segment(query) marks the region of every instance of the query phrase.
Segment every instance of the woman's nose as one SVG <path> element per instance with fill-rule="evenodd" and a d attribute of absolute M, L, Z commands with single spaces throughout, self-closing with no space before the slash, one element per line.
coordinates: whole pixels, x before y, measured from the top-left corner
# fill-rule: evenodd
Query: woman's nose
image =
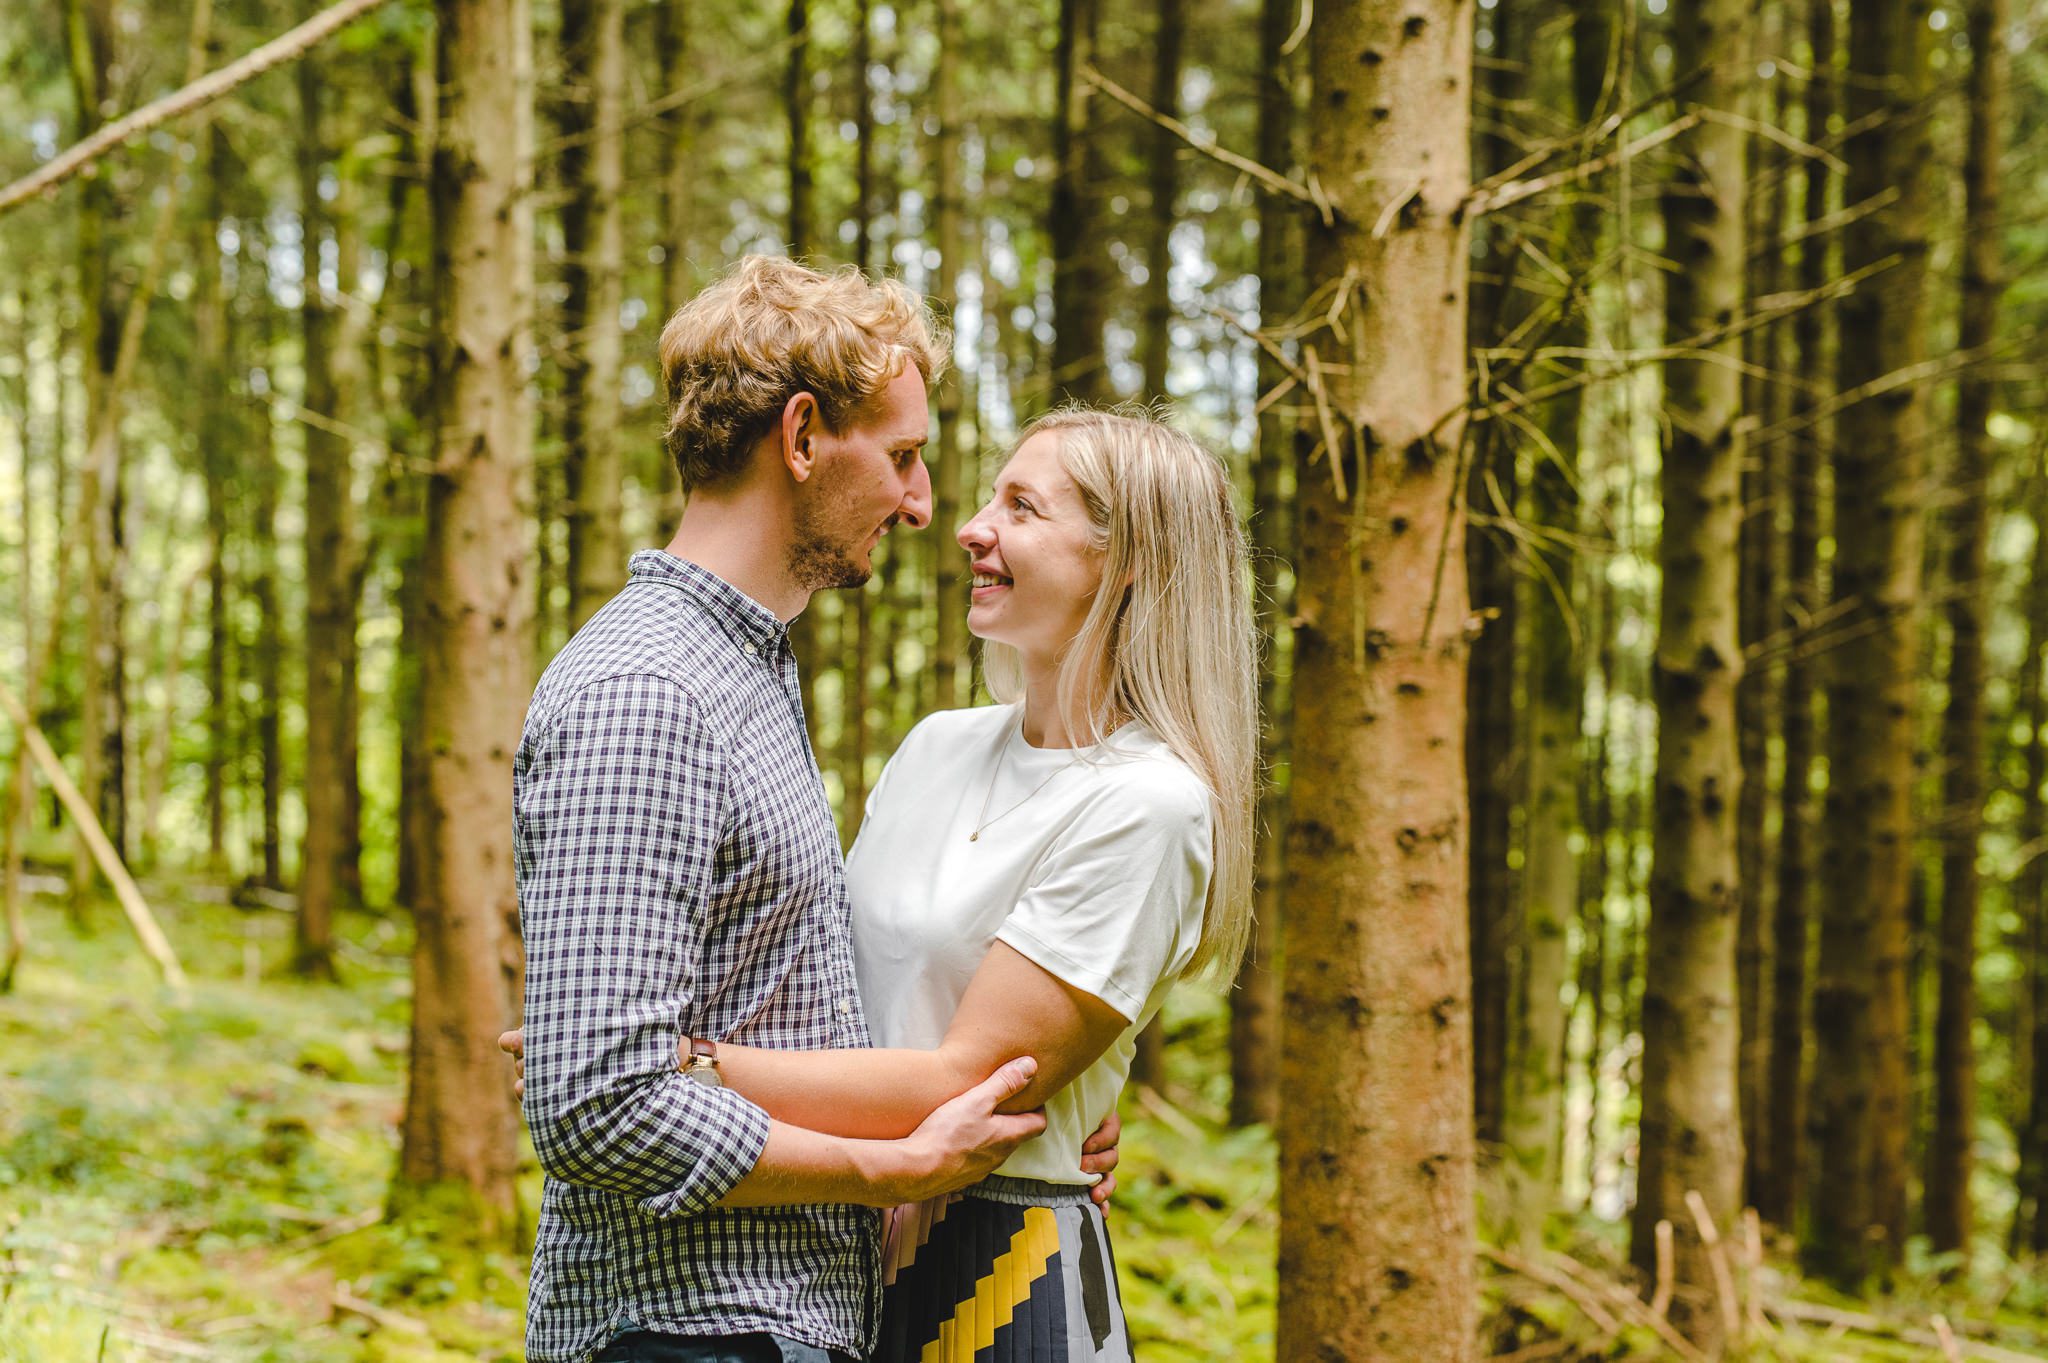
<path fill-rule="evenodd" d="M 956 541 L 971 552 L 977 552 L 989 546 L 992 541 L 987 529 L 986 508 L 983 508 L 959 528 L 956 534 Z"/>

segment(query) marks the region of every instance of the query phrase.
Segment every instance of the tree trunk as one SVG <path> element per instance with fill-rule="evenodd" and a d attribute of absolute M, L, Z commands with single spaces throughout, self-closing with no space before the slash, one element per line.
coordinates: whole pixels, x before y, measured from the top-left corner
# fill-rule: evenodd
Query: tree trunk
<path fill-rule="evenodd" d="M 1814 1001 L 1817 1041 L 1813 1102 L 1815 1147 L 1829 1153 L 1815 1170 L 1807 1269 L 1848 1288 L 1896 1263 L 1906 1234 L 1906 1144 L 1911 1123 L 1907 1088 L 1906 903 L 1913 871 L 1910 799 L 1913 782 L 1927 419 L 1924 392 L 1909 386 L 1844 408 L 1836 422 L 1834 602 L 1842 609 L 1828 700 L 1829 767 L 1819 969 Z M 1845 272 L 1897 256 L 1896 263 L 1842 300 L 1837 382 L 1844 393 L 1922 360 L 1926 343 L 1926 131 L 1920 102 L 1928 87 L 1926 6 L 1919 0 L 1873 0 L 1850 10 L 1845 119 L 1859 130 L 1844 145 L 1847 204 L 1862 205 L 1885 193 L 1896 197 L 1843 229 Z"/>
<path fill-rule="evenodd" d="M 697 145 L 705 125 L 704 101 L 698 100 L 673 113 L 661 136 L 662 213 L 660 226 L 663 255 L 663 319 L 684 305 L 694 290 L 690 259 L 693 195 L 698 175 Z M 661 0 L 656 10 L 656 41 L 662 94 L 678 92 L 692 77 L 689 16 L 693 0 Z M 684 500 L 678 471 L 664 449 L 657 448 L 659 498 L 654 543 L 666 543 L 680 522 Z"/>
<path fill-rule="evenodd" d="M 1470 526 L 1466 560 L 1475 619 L 1482 623 L 1469 652 L 1466 742 L 1470 816 L 1468 925 L 1472 979 L 1475 1130 L 1488 1154 L 1502 1149 L 1512 982 L 1509 963 L 1516 880 L 1511 873 L 1512 818 L 1519 767 L 1515 718 L 1517 604 L 1513 542 L 1504 523 L 1513 517 L 1520 492 L 1517 450 L 1500 423 L 1487 422 L 1467 432 L 1472 451 L 1466 499 Z M 1478 224 L 1481 264 L 1471 283 L 1471 323 L 1475 345 L 1496 345 L 1508 331 L 1508 297 L 1516 266 L 1509 221 L 1504 217 Z M 1489 60 L 1473 74 L 1487 104 L 1503 111 L 1521 96 L 1523 66 L 1519 61 Z M 1477 137 L 1480 176 L 1498 175 L 1519 153 L 1502 120 L 1494 119 Z M 1520 7 L 1509 5 L 1488 10 L 1493 54 L 1508 53 L 1519 39 Z"/>
<path fill-rule="evenodd" d="M 356 553 L 351 468 L 352 442 L 326 422 L 351 422 L 355 415 L 354 332 L 328 302 L 320 251 L 330 235 L 337 248 L 333 293 L 344 298 L 355 293 L 358 252 L 349 171 L 338 166 L 333 212 L 322 200 L 320 183 L 333 151 L 320 101 L 332 75 L 317 57 L 300 61 L 297 72 L 302 124 L 298 171 L 303 243 L 307 259 L 301 312 L 305 383 L 303 407 L 323 420 L 307 423 L 305 488 L 307 607 L 304 636 L 306 728 L 303 782 L 306 826 L 301 855 L 293 968 L 302 974 L 334 979 L 332 917 L 346 901 L 354 839 L 346 831 L 351 812 L 345 774 L 356 762 L 356 706 L 352 688 L 356 629 L 353 558 Z"/>
<path fill-rule="evenodd" d="M 1782 674 L 1776 667 L 1746 667 L 1736 694 L 1738 746 L 1743 778 L 1736 816 L 1740 878 L 1737 945 L 1739 1035 L 1737 1081 L 1745 1164 L 1743 1188 L 1753 1190 L 1766 1180 L 1770 1145 L 1762 1136 L 1768 1086 L 1770 973 L 1768 884 L 1772 850 L 1768 827 L 1770 740 Z M 1739 555 L 1740 640 L 1745 659 L 1751 659 L 1778 623 L 1780 582 L 1778 515 L 1779 463 L 1765 455 L 1746 456 L 1741 476 Z M 1747 267 L 1745 311 L 1758 311 L 1758 301 L 1781 291 L 1785 169 L 1781 149 L 1761 136 L 1751 136 L 1747 144 L 1751 251 Z M 1773 425 L 1782 364 L 1779 327 L 1771 324 L 1743 336 L 1742 407 L 1755 424 Z M 1784 127 L 1783 81 L 1775 77 L 1752 90 L 1752 116 L 1761 127 Z M 1752 59 L 1781 51 L 1781 6 L 1765 8 L 1751 50 Z"/>
<path fill-rule="evenodd" d="M 207 759 L 205 769 L 204 806 L 207 834 L 207 869 L 217 876 L 226 870 L 226 774 L 231 757 L 227 668 L 230 643 L 228 559 L 234 418 L 228 409 L 230 385 L 227 344 L 227 306 L 218 231 L 225 213 L 222 190 L 230 168 L 226 133 L 215 123 L 206 130 L 203 194 L 193 247 L 196 275 L 194 321 L 200 465 L 205 484 L 207 551 Z"/>
<path fill-rule="evenodd" d="M 15 293 L 15 344 L 12 359 L 17 367 L 19 400 L 17 443 L 20 455 L 19 555 L 17 607 L 21 623 L 23 705 L 32 709 L 37 705 L 40 679 L 35 582 L 35 510 L 33 503 L 35 372 L 32 346 L 33 327 L 26 292 Z M 6 944 L 0 951 L 0 996 L 11 991 L 28 936 L 23 906 L 25 843 L 29 833 L 32 792 L 32 759 L 25 731 L 17 734 L 0 829 L 5 851 L 0 851 L 0 912 L 4 912 Z M 47 619 L 50 630 L 59 629 L 60 615 L 53 609 Z"/>
<path fill-rule="evenodd" d="M 1770 1033 L 1765 1121 L 1757 1128 L 1768 1149 L 1756 1158 L 1760 1176 L 1751 1197 L 1765 1221 L 1792 1229 L 1803 1196 L 1807 1099 L 1805 1061 L 1817 810 L 1811 786 L 1818 734 L 1815 699 L 1823 665 L 1815 653 L 1810 623 L 1824 606 L 1820 554 L 1828 424 L 1813 417 L 1814 394 L 1826 391 L 1830 375 L 1825 367 L 1832 311 L 1818 301 L 1793 318 L 1792 347 L 1806 384 L 1794 389 L 1792 415 L 1811 422 L 1790 440 L 1785 451 L 1766 453 L 1789 462 L 1784 482 L 1790 505 L 1783 615 L 1776 626 L 1789 637 L 1780 700 L 1780 729 L 1784 760 L 1772 921 Z M 1805 91 L 1805 132 L 1809 141 L 1825 136 L 1836 95 L 1833 0 L 1810 0 L 1807 12 L 1811 72 Z M 1829 234 L 1814 229 L 1800 240 L 1796 284 L 1801 291 L 1818 291 L 1830 277 Z M 1827 216 L 1830 172 L 1825 160 L 1810 157 L 1803 162 L 1803 218 L 1810 226 Z"/>
<path fill-rule="evenodd" d="M 1057 111 L 1053 137 L 1055 176 L 1051 191 L 1048 239 L 1053 260 L 1053 343 L 1050 380 L 1050 397 L 1100 405 L 1112 396 L 1103 349 L 1108 273 L 1103 267 L 1105 244 L 1096 225 L 1096 211 L 1105 176 L 1098 131 L 1092 127 L 1094 92 L 1082 74 L 1095 60 L 1099 0 L 1060 0 L 1060 24 L 1056 51 Z"/>
<path fill-rule="evenodd" d="M 279 426 L 266 412 L 260 437 L 255 443 L 256 465 L 250 472 L 252 499 L 249 530 L 250 598 L 256 603 L 257 637 L 243 642 L 243 653 L 252 657 L 256 683 L 254 726 L 257 734 L 262 884 L 267 889 L 284 890 L 281 808 L 285 778 L 282 727 L 285 652 L 288 639 L 280 607 L 277 526 L 281 474 L 278 454 Z M 277 316 L 269 301 L 270 281 L 266 278 L 260 307 L 257 344 L 270 374 L 278 373 Z"/>
<path fill-rule="evenodd" d="M 957 319 L 960 277 L 967 238 L 959 148 L 962 123 L 958 78 L 960 36 L 958 0 L 936 0 L 938 39 L 933 80 L 937 122 L 933 143 L 933 234 L 940 257 L 933 291 Z M 967 704 L 968 666 L 964 633 L 969 584 L 963 557 L 940 545 L 933 554 L 936 630 L 932 669 L 935 710 Z M 948 373 L 935 392 L 937 427 L 934 467 L 934 536 L 950 537 L 961 522 L 966 457 L 961 437 L 964 375 Z M 985 289 L 982 304 L 984 346 L 990 333 L 990 302 Z"/>
<path fill-rule="evenodd" d="M 850 646 L 843 648 L 840 766 L 843 804 L 840 826 L 846 846 L 850 847 L 864 817 L 867 788 L 866 770 L 869 734 L 869 669 L 872 650 L 873 591 L 859 590 L 846 594 L 845 605 Z M 873 65 L 871 0 L 856 0 L 854 46 L 855 137 L 855 263 L 866 272 L 873 269 L 875 97 L 871 79 Z"/>
<path fill-rule="evenodd" d="M 790 257 L 802 260 L 814 250 L 812 205 L 813 177 L 808 132 L 808 62 L 810 38 L 807 0 L 789 0 L 786 28 L 790 46 L 785 72 L 784 97 L 788 144 L 788 220 L 786 226 Z"/>
<path fill-rule="evenodd" d="M 1539 1243 L 1545 1218 L 1562 1191 L 1568 1013 L 1562 996 L 1572 973 L 1568 933 L 1579 912 L 1579 870 L 1572 840 L 1580 834 L 1579 784 L 1584 678 L 1582 629 L 1574 598 L 1580 537 L 1578 456 L 1582 390 L 1573 389 L 1544 404 L 1538 416 L 1544 437 L 1532 454 L 1529 514 L 1546 552 L 1527 582 L 1528 656 L 1526 811 L 1518 960 L 1521 968 L 1510 1025 L 1502 1145 L 1510 1153 L 1508 1205 L 1513 1232 L 1529 1244 Z M 1573 281 L 1543 339 L 1558 348 L 1583 346 L 1588 334 L 1583 281 L 1592 273 L 1599 232 L 1599 210 L 1583 186 L 1570 194 L 1559 216 L 1560 267 Z M 1584 127 L 1592 121 L 1604 87 L 1608 26 L 1594 4 L 1583 4 L 1574 10 L 1570 121 Z"/>
<path fill-rule="evenodd" d="M 1723 1329 L 1705 1245 L 1686 1201 L 1696 1191 L 1717 1227 L 1733 1231 L 1739 1206 L 1742 1159 L 1735 1087 L 1738 1034 L 1735 969 L 1738 883 L 1735 808 L 1741 782 L 1734 697 L 1744 669 L 1737 636 L 1740 377 L 1735 343 L 1723 342 L 1702 358 L 1673 360 L 1665 366 L 1669 435 L 1663 466 L 1662 591 L 1654 672 L 1658 725 L 1650 918 L 1644 968 L 1642 1101 L 1638 1195 L 1631 1226 L 1631 1259 L 1645 1274 L 1655 1270 L 1656 1223 L 1669 1220 L 1676 1233 L 1674 1321 L 1705 1351 L 1718 1351 Z M 1667 280 L 1667 345 L 1704 332 L 1740 312 L 1744 286 L 1744 132 L 1717 120 L 1700 126 L 1665 193 L 1666 251 L 1676 265 Z M 1745 6 L 1734 0 L 1704 0 L 1678 9 L 1673 44 L 1704 69 L 1690 102 L 1710 110 L 1734 112 L 1742 105 Z"/>
<path fill-rule="evenodd" d="M 1972 1216 L 1969 1188 L 1975 1123 L 1976 1051 L 1971 1034 L 1976 1011 L 1974 974 L 1979 893 L 1977 859 L 1984 818 L 1986 635 L 1989 611 L 1986 545 L 1990 532 L 1989 486 L 1995 450 L 1986 426 L 1993 398 L 1992 381 L 1980 368 L 1963 370 L 1956 395 L 1957 448 L 1950 489 L 1948 534 L 1950 659 L 1944 726 L 1944 848 L 1938 973 L 1940 985 L 1934 1064 L 1937 1103 L 1924 1193 L 1927 1230 L 1935 1253 L 1961 1250 L 1969 1244 Z M 1958 348 L 1967 352 L 1987 344 L 1994 335 L 2002 287 L 2001 154 L 2006 104 L 2009 0 L 1976 0 L 1970 7 L 1969 127 L 1964 172 L 1963 279 Z"/>
<path fill-rule="evenodd" d="M 1457 465 L 1464 391 L 1469 108 L 1472 7 L 1444 0 L 1390 8 L 1342 0 L 1317 7 L 1311 51 L 1310 175 L 1329 193 L 1336 218 L 1310 230 L 1308 276 L 1332 288 L 1329 325 L 1304 344 L 1330 352 L 1308 360 L 1327 392 L 1329 448 L 1297 464 L 1301 546 L 1295 661 L 1297 734 L 1290 826 L 1280 1158 L 1278 1357 L 1293 1359 L 1360 1357 L 1464 1363 L 1477 1351 L 1463 741 L 1467 606 Z"/>
<path fill-rule="evenodd" d="M 530 682 L 532 591 L 527 580 L 533 421 L 524 377 L 532 308 L 532 73 L 529 14 L 524 0 L 444 0 L 439 9 L 440 115 L 434 161 L 434 465 L 428 492 L 421 686 L 427 745 L 428 853 L 417 910 L 411 1074 L 395 1203 L 440 1184 L 466 1201 L 477 1241 L 508 1243 L 518 1235 L 516 1109 L 493 1038 L 518 1017 L 521 982 L 512 861 L 511 759 Z"/>
<path fill-rule="evenodd" d="M 623 351 L 620 312 L 623 296 L 623 108 L 627 75 L 624 0 L 564 0 L 560 38 L 567 85 L 560 124 L 567 139 L 559 169 L 568 192 L 561 214 L 566 267 L 562 325 L 568 344 L 563 377 L 563 465 L 568 511 L 568 630 L 573 633 L 623 585 L 625 552 L 622 520 L 621 383 Z"/>
<path fill-rule="evenodd" d="M 1150 197 L 1144 252 L 1147 272 L 1142 294 L 1142 398 L 1149 402 L 1168 398 L 1172 310 L 1170 286 L 1172 232 L 1174 228 L 1182 143 L 1179 136 L 1156 122 L 1149 127 L 1148 174 Z M 1164 116 L 1177 117 L 1186 31 L 1186 0 L 1156 0 L 1156 23 L 1153 50 L 1152 106 Z"/>
<path fill-rule="evenodd" d="M 1262 643 L 1260 678 L 1262 784 L 1257 818 L 1254 941 L 1238 975 L 1231 1011 L 1231 1123 L 1237 1126 L 1276 1122 L 1279 1105 L 1278 947 L 1285 900 L 1285 837 L 1288 812 L 1291 704 L 1282 669 L 1293 605 L 1283 590 L 1292 586 L 1296 556 L 1284 474 L 1294 456 L 1295 422 L 1278 402 L 1261 415 L 1253 475 L 1255 604 Z M 1261 0 L 1258 100 L 1258 147 L 1261 164 L 1287 172 L 1295 165 L 1292 65 L 1282 50 L 1297 17 L 1291 0 Z M 1270 192 L 1259 199 L 1258 275 L 1260 327 L 1271 333 L 1286 324 L 1299 306 L 1301 225 L 1291 201 Z M 1261 348 L 1258 386 L 1262 398 L 1285 382 L 1284 368 Z"/>
<path fill-rule="evenodd" d="M 2029 507 L 2035 535 L 2027 589 L 2027 651 L 2021 674 L 2018 708 L 2026 716 L 2028 737 L 2024 757 L 2026 786 L 2021 793 L 2019 844 L 2033 853 L 2025 857 L 2014 888 L 2014 901 L 2028 928 L 2028 1008 L 2031 1037 L 2026 1116 L 2018 1137 L 2020 1166 L 2017 1184 L 2018 1203 L 2007 1248 L 2015 1258 L 2027 1247 L 2037 1255 L 2048 1253 L 2048 861 L 2040 853 L 2048 844 L 2048 807 L 2044 807 L 2043 788 L 2048 781 L 2048 688 L 2044 688 L 2043 659 L 2048 653 L 2048 470 L 2042 469 L 2043 448 L 2035 447 L 2029 466 Z"/>
<path fill-rule="evenodd" d="M 123 311 L 115 303 L 108 232 L 117 214 L 109 175 L 90 178 L 80 191 L 76 230 L 86 419 L 86 458 L 81 484 L 79 533 L 87 549 L 83 599 L 85 634 L 80 702 L 81 790 L 119 856 L 126 858 L 125 782 L 126 716 L 122 641 L 125 489 L 120 451 L 118 396 L 113 390 Z M 115 23 L 110 0 L 65 0 L 65 26 L 72 87 L 78 109 L 77 134 L 81 139 L 98 128 L 110 98 Z M 81 836 L 74 860 L 72 890 L 75 919 L 96 873 Z"/>

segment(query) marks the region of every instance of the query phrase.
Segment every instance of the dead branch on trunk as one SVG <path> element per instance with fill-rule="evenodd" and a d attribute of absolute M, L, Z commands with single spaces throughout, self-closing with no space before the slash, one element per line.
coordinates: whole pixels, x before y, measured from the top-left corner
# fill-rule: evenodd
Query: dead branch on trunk
<path fill-rule="evenodd" d="M 340 29 L 382 5 L 386 0 L 338 0 L 338 3 L 240 59 L 102 127 L 37 170 L 0 189 L 0 215 L 85 170 L 109 150 L 164 123 L 213 102 L 254 77 L 298 57 Z"/>

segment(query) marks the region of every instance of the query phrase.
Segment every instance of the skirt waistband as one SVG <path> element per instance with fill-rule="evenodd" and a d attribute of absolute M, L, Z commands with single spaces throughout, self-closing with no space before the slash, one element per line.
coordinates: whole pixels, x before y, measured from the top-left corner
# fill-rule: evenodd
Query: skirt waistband
<path fill-rule="evenodd" d="M 1065 1206 L 1091 1203 L 1091 1184 L 1061 1184 L 997 1174 L 989 1176 L 979 1183 L 961 1190 L 960 1196 L 978 1198 L 1013 1206 Z"/>

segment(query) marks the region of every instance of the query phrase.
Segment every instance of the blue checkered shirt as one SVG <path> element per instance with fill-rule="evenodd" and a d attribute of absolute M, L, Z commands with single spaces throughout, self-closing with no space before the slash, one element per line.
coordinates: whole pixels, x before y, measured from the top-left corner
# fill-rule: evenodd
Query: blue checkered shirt
<path fill-rule="evenodd" d="M 878 1310 L 878 1216 L 853 1205 L 724 1210 L 715 1204 L 754 1167 L 768 1136 L 767 1114 L 733 1092 L 684 1080 L 677 1068 L 678 1041 L 689 1034 L 787 1050 L 869 1045 L 853 971 L 842 863 L 829 805 L 804 727 L 798 676 L 783 622 L 711 573 L 662 552 L 635 553 L 627 586 L 579 631 L 540 679 L 514 765 L 515 865 L 527 960 L 525 1112 L 546 1178 L 529 1296 L 528 1355 L 536 1363 L 585 1359 L 624 1326 L 695 1335 L 766 1331 L 827 1348 L 866 1353 Z"/>

